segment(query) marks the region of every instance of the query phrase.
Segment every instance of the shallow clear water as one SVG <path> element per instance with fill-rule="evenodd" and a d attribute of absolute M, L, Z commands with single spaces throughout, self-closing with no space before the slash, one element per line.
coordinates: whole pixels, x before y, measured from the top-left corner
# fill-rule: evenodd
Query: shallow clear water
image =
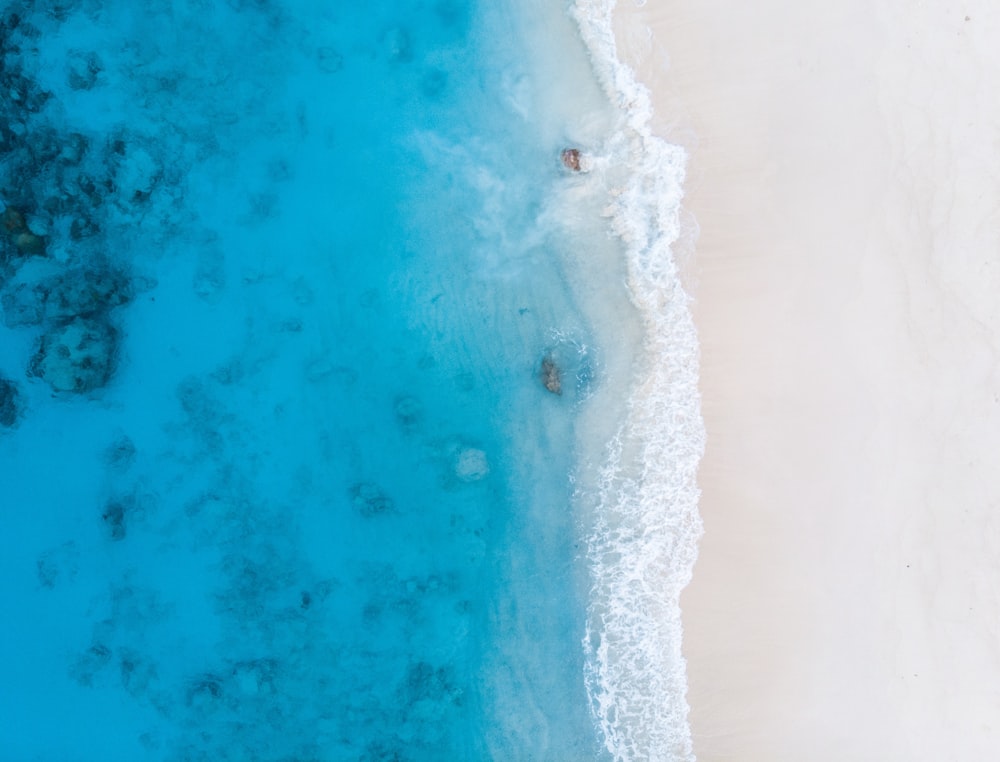
<path fill-rule="evenodd" d="M 531 68 L 516 5 L 448 0 L 366 4 L 252 0 L 149 2 L 48 1 L 7 8 L 4 20 L 5 129 L 1 171 L 4 217 L 0 373 L 8 382 L 11 422 L 0 434 L 3 473 L 0 596 L 7 620 L 0 638 L 0 746 L 11 759 L 598 759 L 604 752 L 584 685 L 583 637 L 588 585 L 580 522 L 573 506 L 578 414 L 606 383 L 607 369 L 568 262 L 591 253 L 609 264 L 610 303 L 630 315 L 614 243 L 599 220 L 600 192 L 583 190 L 558 164 L 568 137 L 600 133 L 610 123 L 594 82 L 581 80 L 556 112 L 540 110 L 551 83 Z M 561 368 L 561 395 L 545 390 L 539 373 L 546 356 Z M 590 77 L 579 41 L 564 49 L 567 68 Z"/>

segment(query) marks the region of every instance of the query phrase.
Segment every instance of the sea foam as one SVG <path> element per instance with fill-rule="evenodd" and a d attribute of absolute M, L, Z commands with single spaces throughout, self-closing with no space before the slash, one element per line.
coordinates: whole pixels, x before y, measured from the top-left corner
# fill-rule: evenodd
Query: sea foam
<path fill-rule="evenodd" d="M 612 24 L 615 0 L 577 0 L 573 12 L 605 92 L 620 111 L 620 121 L 607 147 L 610 164 L 628 166 L 630 174 L 613 193 L 609 212 L 615 232 L 627 246 L 628 289 L 644 325 L 644 338 L 624 421 L 606 449 L 606 459 L 590 498 L 596 505 L 587 548 L 592 584 L 584 642 L 587 690 L 606 747 L 616 760 L 694 760 L 688 715 L 679 596 L 691 576 L 702 526 L 698 511 L 697 468 L 705 446 L 698 387 L 699 347 L 689 305 L 672 248 L 680 240 L 686 152 L 653 134 L 650 126 L 654 106 L 648 89 L 638 82 L 632 69 L 619 59 Z"/>

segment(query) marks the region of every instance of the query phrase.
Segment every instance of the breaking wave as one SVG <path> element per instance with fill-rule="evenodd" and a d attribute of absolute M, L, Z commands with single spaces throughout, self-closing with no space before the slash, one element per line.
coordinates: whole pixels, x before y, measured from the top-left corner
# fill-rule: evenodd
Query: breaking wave
<path fill-rule="evenodd" d="M 608 751 L 617 760 L 694 760 L 688 716 L 679 598 L 683 587 L 689 582 L 702 530 L 696 474 L 705 443 L 698 387 L 699 345 L 688 302 L 672 249 L 681 236 L 681 207 L 687 153 L 651 133 L 653 107 L 649 91 L 637 81 L 633 70 L 619 60 L 612 28 L 613 0 L 577 0 L 573 11 L 603 87 L 620 112 L 620 123 L 608 149 L 613 163 L 629 167 L 629 176 L 613 194 L 610 213 L 615 231 L 626 245 L 629 292 L 645 326 L 643 345 L 624 421 L 608 445 L 595 496 L 596 517 L 587 548 L 592 583 L 584 645 L 587 660 L 586 681 L 591 707 Z"/>

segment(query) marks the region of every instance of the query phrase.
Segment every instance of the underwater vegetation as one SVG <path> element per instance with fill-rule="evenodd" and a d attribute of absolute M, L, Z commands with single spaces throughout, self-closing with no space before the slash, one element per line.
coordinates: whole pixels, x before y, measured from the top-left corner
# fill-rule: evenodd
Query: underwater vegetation
<path fill-rule="evenodd" d="M 503 297 L 517 324 L 506 337 L 485 309 L 486 277 L 472 267 L 505 236 L 448 200 L 421 224 L 399 220 L 431 173 L 457 196 L 470 196 L 462 182 L 503 189 L 492 168 L 440 168 L 435 151 L 459 157 L 466 149 L 449 145 L 481 119 L 455 96 L 463 88 L 482 100 L 491 80 L 464 51 L 473 6 L 461 0 L 405 1 L 387 8 L 335 4 L 315 23 L 316 4 L 266 0 L 136 4 L 80 0 L 7 3 L 0 15 L 0 142 L 0 330 L 9 341 L 0 360 L 0 440 L 36 454 L 35 471 L 18 474 L 21 528 L 31 547 L 10 563 L 26 566 L 42 625 L 19 623 L 26 632 L 58 622 L 49 652 L 35 654 L 58 674 L 21 687 L 54 712 L 73 715 L 92 702 L 104 757 L 180 760 L 426 760 L 487 758 L 486 738 L 504 733 L 497 708 L 519 704 L 496 694 L 528 690 L 492 637 L 522 637 L 530 650 L 565 620 L 524 602 L 498 605 L 511 567 L 536 575 L 533 550 L 514 563 L 506 556 L 528 522 L 513 511 L 537 485 L 511 487 L 519 444 L 505 441 L 526 401 L 546 406 L 536 422 L 556 440 L 555 481 L 540 488 L 553 522 L 565 526 L 567 427 L 557 419 L 587 395 L 592 373 L 587 352 L 535 324 L 520 295 Z M 538 209 L 513 189 L 518 218 L 532 219 Z M 574 655 L 558 668 L 583 691 Z M 569 563 L 553 556 L 555 588 Z M 47 748 L 33 756 L 66 758 Z"/>

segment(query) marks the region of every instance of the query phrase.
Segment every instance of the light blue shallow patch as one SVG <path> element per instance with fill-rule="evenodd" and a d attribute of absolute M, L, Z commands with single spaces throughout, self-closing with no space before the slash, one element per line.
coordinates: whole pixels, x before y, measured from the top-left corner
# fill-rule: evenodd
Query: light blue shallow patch
<path fill-rule="evenodd" d="M 591 358 L 579 350 L 587 335 L 552 251 L 563 244 L 538 227 L 536 214 L 559 171 L 556 145 L 540 145 L 502 100 L 503 67 L 519 59 L 498 13 L 461 0 L 372 4 L 301 2 L 53 2 L 27 4 L 5 34 L 20 51 L 6 60 L 49 97 L 6 138 L 13 151 L 3 161 L 3 205 L 19 209 L 48 242 L 44 266 L 8 246 L 3 293 L 32 278 L 75 278 L 80 271 L 126 273 L 121 306 L 94 308 L 122 337 L 109 384 L 83 393 L 53 391 L 50 377 L 25 374 L 39 337 L 69 318 L 10 319 L 0 338 L 0 373 L 17 382 L 25 409 L 16 427 L 0 434 L 0 459 L 5 465 L 0 593 L 7 617 L 0 668 L 0 746 L 19 759 L 311 760 L 582 759 L 599 756 L 582 683 L 582 610 L 569 500 L 574 406 L 595 378 Z M 85 146 L 74 160 L 45 158 L 34 148 L 43 135 L 63 146 L 77 133 Z M 565 366 L 561 397 L 542 388 L 538 367 L 548 351 Z"/>

